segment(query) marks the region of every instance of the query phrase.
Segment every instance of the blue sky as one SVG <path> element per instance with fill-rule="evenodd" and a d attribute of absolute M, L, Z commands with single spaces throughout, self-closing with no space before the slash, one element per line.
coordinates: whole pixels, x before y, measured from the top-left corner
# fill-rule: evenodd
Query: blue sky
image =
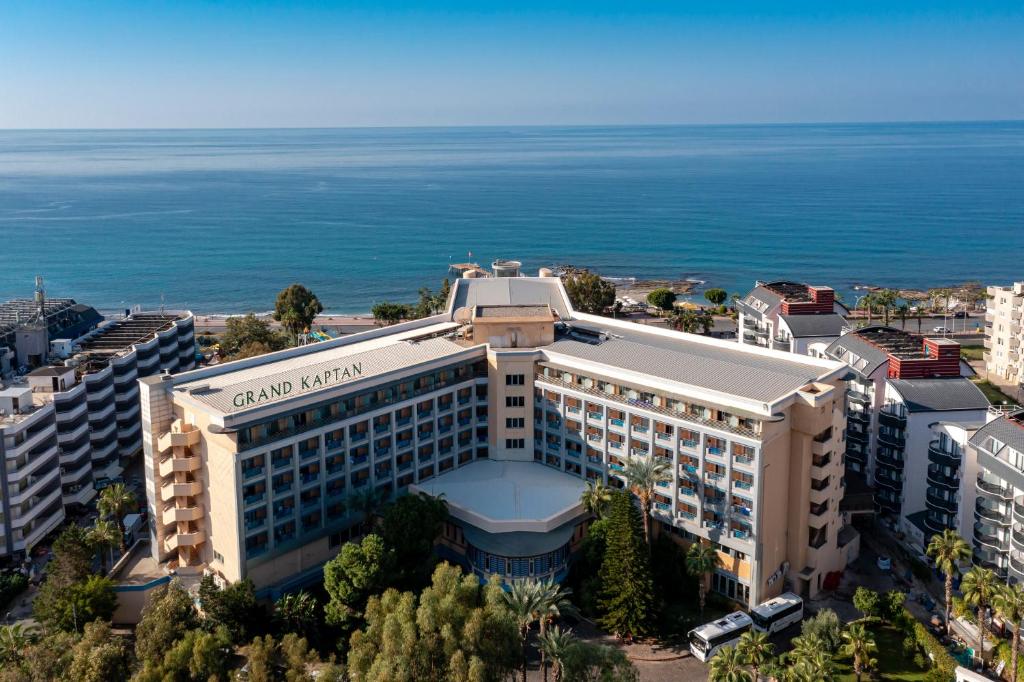
<path fill-rule="evenodd" d="M 0 0 L 0 127 L 216 127 L 696 123 L 1024 119 L 1024 2 L 841 2 L 646 1 L 522 2 L 267 2 Z"/>

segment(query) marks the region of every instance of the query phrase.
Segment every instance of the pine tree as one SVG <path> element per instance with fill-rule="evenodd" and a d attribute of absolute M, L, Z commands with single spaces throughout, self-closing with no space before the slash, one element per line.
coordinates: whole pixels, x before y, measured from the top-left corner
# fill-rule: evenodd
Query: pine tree
<path fill-rule="evenodd" d="M 605 556 L 600 570 L 601 596 L 599 603 L 602 613 L 600 624 L 606 629 L 623 638 L 646 635 L 653 607 L 653 583 L 650 570 L 649 557 L 644 539 L 641 516 L 627 491 L 613 493 L 608 516 Z"/>

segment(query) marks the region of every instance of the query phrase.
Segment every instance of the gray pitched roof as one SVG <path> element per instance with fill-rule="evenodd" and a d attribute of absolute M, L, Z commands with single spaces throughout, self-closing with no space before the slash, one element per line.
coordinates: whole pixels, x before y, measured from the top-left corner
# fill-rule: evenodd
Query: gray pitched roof
<path fill-rule="evenodd" d="M 548 305 L 564 320 L 570 316 L 569 302 L 562 296 L 557 278 L 495 278 L 465 279 L 455 280 L 454 309 L 482 306 L 513 306 Z"/>
<path fill-rule="evenodd" d="M 807 383 L 829 373 L 828 369 L 793 354 L 767 355 L 744 349 L 738 344 L 723 342 L 711 344 L 688 340 L 684 337 L 666 337 L 615 328 L 609 338 L 593 344 L 571 336 L 561 336 L 552 344 L 542 349 L 549 357 L 561 354 L 655 377 L 721 392 L 760 402 L 773 402 L 786 396 Z M 573 327 L 599 333 L 599 327 L 574 323 Z"/>
<path fill-rule="evenodd" d="M 970 439 L 971 444 L 989 449 L 986 443 L 989 438 L 993 438 L 1005 444 L 1017 452 L 1024 453 L 1024 425 L 1008 416 L 1002 416 L 988 423 L 979 429 Z M 1013 416 L 1019 417 L 1024 411 L 1017 411 Z"/>
<path fill-rule="evenodd" d="M 846 324 L 846 320 L 840 315 L 834 313 L 830 314 L 780 315 L 780 319 L 784 320 L 793 336 L 798 338 L 811 337 L 840 337 L 843 328 Z"/>
<path fill-rule="evenodd" d="M 887 352 L 860 337 L 855 331 L 842 336 L 827 347 L 825 352 L 829 357 L 846 363 L 865 377 L 869 376 L 882 365 L 888 362 L 889 356 Z M 856 360 L 850 357 L 850 353 L 857 356 Z"/>
<path fill-rule="evenodd" d="M 890 384 L 902 397 L 909 412 L 932 412 L 962 410 L 985 410 L 990 403 L 978 387 L 967 378 L 951 378 L 915 379 L 898 379 L 890 380 Z"/>

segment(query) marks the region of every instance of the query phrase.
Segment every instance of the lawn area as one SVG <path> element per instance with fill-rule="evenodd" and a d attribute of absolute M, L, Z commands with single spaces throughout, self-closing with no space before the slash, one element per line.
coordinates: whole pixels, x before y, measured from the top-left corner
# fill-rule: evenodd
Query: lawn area
<path fill-rule="evenodd" d="M 926 679 L 926 671 L 914 665 L 912 658 L 905 655 L 903 649 L 903 634 L 896 628 L 889 626 L 877 626 L 872 629 L 878 649 L 875 656 L 878 660 L 878 670 L 880 674 L 880 679 L 894 681 L 920 681 Z M 837 658 L 837 680 L 844 682 L 853 682 L 857 679 L 853 672 L 851 659 L 845 657 Z M 861 680 L 869 680 L 869 676 L 865 674 Z"/>
<path fill-rule="evenodd" d="M 977 345 L 979 346 L 961 346 L 961 357 L 966 360 L 970 360 L 979 361 L 983 360 L 983 354 L 985 350 L 984 346 Z"/>
<path fill-rule="evenodd" d="M 1001 391 L 997 386 L 986 380 L 972 380 L 985 395 L 991 404 L 997 405 L 1004 402 L 1008 404 L 1016 404 L 1015 400 Z"/>

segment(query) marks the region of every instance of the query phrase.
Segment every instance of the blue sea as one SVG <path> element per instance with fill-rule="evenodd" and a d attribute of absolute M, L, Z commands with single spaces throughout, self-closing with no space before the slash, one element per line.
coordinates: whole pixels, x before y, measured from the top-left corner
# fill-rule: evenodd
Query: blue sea
<path fill-rule="evenodd" d="M 921 288 L 977 280 L 998 284 L 1024 278 L 1024 122 L 990 123 L 828 125 L 129 131 L 0 131 L 0 299 L 30 296 L 35 274 L 44 275 L 49 296 L 68 296 L 106 310 L 131 305 L 185 307 L 204 313 L 271 309 L 276 292 L 294 281 L 313 288 L 329 312 L 365 312 L 378 300 L 414 300 L 420 286 L 437 287 L 451 262 L 520 258 L 528 270 L 559 264 L 585 265 L 607 276 L 698 280 L 736 292 L 747 291 L 756 279 L 792 278 L 848 290 L 858 284 Z"/>

